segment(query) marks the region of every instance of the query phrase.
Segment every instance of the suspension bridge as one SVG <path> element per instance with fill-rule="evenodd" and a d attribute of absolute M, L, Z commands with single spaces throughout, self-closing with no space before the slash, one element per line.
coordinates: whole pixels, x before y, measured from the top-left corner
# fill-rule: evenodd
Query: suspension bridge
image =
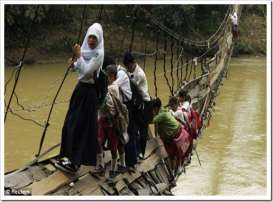
<path fill-rule="evenodd" d="M 151 130 L 149 133 L 149 138 L 144 159 L 137 167 L 136 172 L 120 174 L 114 181 L 109 182 L 108 177 L 103 177 L 90 172 L 90 166 L 82 166 L 76 175 L 69 175 L 60 171 L 53 166 L 58 156 L 54 156 L 41 160 L 50 152 L 60 146 L 59 143 L 42 152 L 44 140 L 47 133 L 47 128 L 50 127 L 50 119 L 55 107 L 60 103 L 65 103 L 70 101 L 67 99 L 57 102 L 57 98 L 70 71 L 68 67 L 63 77 L 57 78 L 54 84 L 60 82 L 52 102 L 39 105 L 26 107 L 21 104 L 16 93 L 16 88 L 23 66 L 26 53 L 30 43 L 30 38 L 25 42 L 25 48 L 19 63 L 5 83 L 5 90 L 14 77 L 14 82 L 11 94 L 6 104 L 5 123 L 9 114 L 14 115 L 26 121 L 30 121 L 43 129 L 38 151 L 34 159 L 24 167 L 18 169 L 5 174 L 5 194 L 8 195 L 171 195 L 171 189 L 174 185 L 170 183 L 172 179 L 179 176 L 174 176 L 170 170 L 170 166 L 167 160 L 168 156 L 164 148 L 162 141 Z M 126 40 L 126 34 L 121 37 L 120 52 L 114 54 L 119 62 L 124 51 L 124 47 L 128 47 L 136 57 L 143 57 L 143 68 L 145 71 L 147 58 L 154 58 L 153 76 L 154 96 L 160 96 L 157 85 L 160 78 L 160 83 L 164 79 L 169 90 L 169 95 L 177 95 L 179 90 L 184 89 L 188 91 L 192 98 L 192 102 L 193 108 L 199 112 L 202 118 L 202 127 L 199 131 L 199 138 L 208 124 L 212 115 L 216 97 L 219 93 L 219 89 L 228 73 L 228 66 L 232 54 L 234 42 L 232 35 L 229 17 L 231 13 L 237 12 L 239 19 L 242 7 L 239 5 L 229 5 L 223 20 L 216 31 L 207 40 L 197 41 L 184 38 L 154 19 L 150 12 L 140 6 L 134 6 L 131 18 L 131 23 L 127 26 L 131 28 L 130 40 Z M 136 33 L 137 15 L 141 13 L 146 16 L 150 23 L 147 29 L 155 32 L 155 50 L 149 51 L 146 40 L 144 50 L 138 51 L 135 42 L 137 39 Z M 30 112 L 46 106 L 51 107 L 43 124 L 33 119 L 22 116 L 17 112 L 24 111 Z M 80 42 L 83 26 L 86 20 L 86 7 L 84 7 L 77 43 Z M 94 21 L 103 22 L 103 17 L 108 18 L 102 6 L 97 17 Z M 106 150 L 105 157 L 105 162 L 109 170 L 111 157 L 110 152 Z M 190 156 L 194 153 L 191 150 L 184 160 L 184 170 L 190 162 Z M 159 58 L 163 60 L 163 72 L 158 73 L 158 62 Z M 19 108 L 15 109 L 11 108 L 11 104 L 14 97 Z M 33 20 L 34 22 L 37 16 L 37 11 Z"/>

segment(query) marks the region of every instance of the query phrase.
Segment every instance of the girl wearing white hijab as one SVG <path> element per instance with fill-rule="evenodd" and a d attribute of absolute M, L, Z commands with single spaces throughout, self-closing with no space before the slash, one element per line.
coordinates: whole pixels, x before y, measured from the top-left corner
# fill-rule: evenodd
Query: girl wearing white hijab
<path fill-rule="evenodd" d="M 230 16 L 232 23 L 232 31 L 234 39 L 237 39 L 239 35 L 238 24 L 238 17 L 236 12 L 235 12 L 231 15 Z"/>
<path fill-rule="evenodd" d="M 94 23 L 88 30 L 81 47 L 75 44 L 74 49 L 75 59 L 73 67 L 79 74 L 78 80 L 79 81 L 72 95 L 62 131 L 62 138 L 60 154 L 60 159 L 56 164 L 57 167 L 66 172 L 75 173 L 81 164 L 96 166 L 97 134 L 97 106 L 98 102 L 97 97 L 97 92 L 95 86 L 95 80 L 103 64 L 104 52 L 104 48 L 103 31 L 101 25 L 98 23 Z"/>

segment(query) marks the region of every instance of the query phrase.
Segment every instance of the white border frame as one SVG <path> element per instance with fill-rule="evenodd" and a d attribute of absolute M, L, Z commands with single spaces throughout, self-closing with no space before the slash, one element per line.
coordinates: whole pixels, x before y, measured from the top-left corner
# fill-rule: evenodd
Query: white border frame
<path fill-rule="evenodd" d="M 206 0 L 198 1 L 174 1 L 170 0 L 158 1 L 112 1 L 108 0 L 98 1 L 73 1 L 69 0 L 65 1 L 56 1 L 52 0 L 44 1 L 34 1 L 36 0 L 21 1 L 1 0 L 1 54 L 0 83 L 1 101 L 0 106 L 1 134 L 1 182 L 0 180 L 1 188 L 1 200 L 127 200 L 125 201 L 132 200 L 272 200 L 272 175 L 271 171 L 272 165 L 272 158 L 271 154 L 272 150 L 271 146 L 272 140 L 272 125 L 271 127 L 272 122 L 271 118 L 272 114 L 272 94 L 271 96 L 272 88 L 272 84 L 271 53 L 272 49 L 271 32 L 272 28 L 271 23 L 272 2 L 267 0 L 259 1 L 242 0 L 238 1 L 233 0 L 231 1 L 224 0 L 220 1 L 218 0 L 204 1 Z M 4 95 L 4 33 L 4 4 L 267 4 L 267 55 L 266 53 L 267 60 L 267 68 L 266 72 L 267 76 L 267 194 L 263 196 L 188 196 L 68 196 L 5 196 L 3 191 L 4 189 L 4 115 L 4 101 L 3 103 Z"/>

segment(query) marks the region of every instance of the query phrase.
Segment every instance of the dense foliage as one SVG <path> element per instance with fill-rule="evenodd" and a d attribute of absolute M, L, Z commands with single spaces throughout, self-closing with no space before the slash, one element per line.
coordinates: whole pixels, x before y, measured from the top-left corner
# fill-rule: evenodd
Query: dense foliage
<path fill-rule="evenodd" d="M 23 48 L 26 37 L 31 37 L 32 41 L 31 47 L 41 54 L 45 55 L 66 53 L 71 50 L 71 45 L 75 42 L 80 24 L 83 6 L 81 5 L 5 5 L 5 47 L 8 52 L 6 57 L 10 57 L 12 50 Z M 217 28 L 222 21 L 227 9 L 227 5 L 141 5 L 152 14 L 152 18 L 165 25 L 165 26 L 187 38 L 202 39 L 208 38 Z M 95 21 L 99 21 L 103 25 L 105 34 L 106 41 L 120 41 L 121 37 L 120 32 L 128 32 L 127 40 L 129 40 L 134 16 L 136 16 L 136 21 L 135 25 L 136 33 L 148 38 L 152 42 L 154 38 L 150 32 L 154 32 L 156 28 L 149 28 L 149 33 L 146 31 L 148 26 L 150 26 L 150 19 L 138 8 L 141 6 L 127 5 L 87 5 L 87 13 L 84 30 Z M 247 13 L 254 13 L 259 16 L 265 17 L 265 6 L 263 5 L 245 7 Z M 110 49 L 118 46 L 114 44 L 111 44 Z M 31 25 L 34 18 L 36 19 L 31 29 Z"/>

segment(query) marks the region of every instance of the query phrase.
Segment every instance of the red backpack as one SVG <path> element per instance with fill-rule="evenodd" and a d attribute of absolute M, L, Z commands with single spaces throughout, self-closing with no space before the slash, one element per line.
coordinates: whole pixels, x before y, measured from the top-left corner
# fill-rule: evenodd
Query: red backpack
<path fill-rule="evenodd" d="M 194 139 L 196 139 L 198 135 L 198 131 L 201 127 L 201 118 L 199 113 L 191 108 L 190 112 L 184 111 L 183 109 L 183 111 L 187 113 L 188 120 L 187 125 L 188 132 L 191 134 Z"/>

